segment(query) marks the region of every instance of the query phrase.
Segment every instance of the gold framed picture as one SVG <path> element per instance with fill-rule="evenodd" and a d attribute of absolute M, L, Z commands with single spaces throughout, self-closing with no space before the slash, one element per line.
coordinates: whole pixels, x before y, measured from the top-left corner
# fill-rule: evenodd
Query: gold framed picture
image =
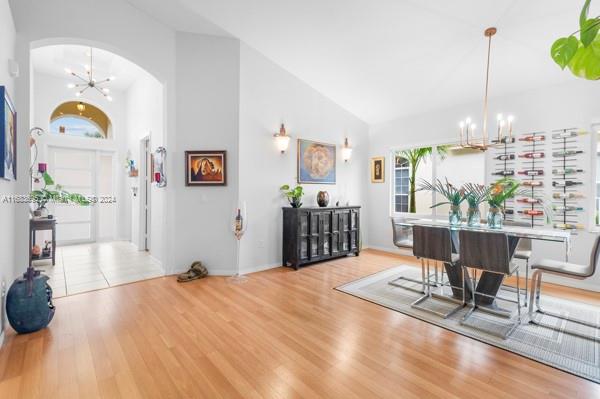
<path fill-rule="evenodd" d="M 226 151 L 185 151 L 185 170 L 186 186 L 207 186 L 226 185 Z"/>
<path fill-rule="evenodd" d="M 371 183 L 385 183 L 385 157 L 372 157 L 371 160 Z"/>

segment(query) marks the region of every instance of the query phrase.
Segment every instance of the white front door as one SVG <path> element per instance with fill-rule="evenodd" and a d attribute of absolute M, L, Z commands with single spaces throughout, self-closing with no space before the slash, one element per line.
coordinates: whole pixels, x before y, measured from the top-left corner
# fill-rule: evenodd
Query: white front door
<path fill-rule="evenodd" d="M 48 170 L 55 183 L 60 184 L 67 192 L 74 192 L 84 195 L 94 195 L 95 169 L 95 151 L 53 147 L 48 148 Z M 57 243 L 63 244 L 67 243 L 90 242 L 95 241 L 94 206 L 83 206 L 55 204 L 49 207 L 49 211 L 54 214 L 57 221 Z"/>
<path fill-rule="evenodd" d="M 66 191 L 100 199 L 114 195 L 113 176 L 113 154 L 90 150 L 86 150 L 49 146 L 48 151 L 48 171 L 56 183 L 61 185 Z M 91 242 L 101 239 L 106 240 L 114 238 L 115 222 L 116 213 L 115 204 L 102 202 L 87 206 L 80 206 L 73 204 L 55 204 L 48 207 L 57 220 L 57 244 L 69 244 Z"/>

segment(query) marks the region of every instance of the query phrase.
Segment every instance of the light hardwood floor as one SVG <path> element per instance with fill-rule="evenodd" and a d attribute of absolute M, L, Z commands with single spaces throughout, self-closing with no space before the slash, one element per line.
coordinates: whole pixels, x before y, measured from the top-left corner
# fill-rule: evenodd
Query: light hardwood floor
<path fill-rule="evenodd" d="M 20 336 L 9 332 L 0 354 L 0 398 L 151 398 L 155 397 L 216 398 L 222 397 L 309 398 L 478 398 L 594 398 L 600 397 L 600 386 L 582 379 L 334 290 L 339 284 L 412 260 L 374 251 L 364 251 L 360 257 L 350 257 L 308 267 L 296 272 L 285 267 L 253 274 L 246 284 L 232 285 L 219 276 L 184 284 L 176 283 L 174 277 L 167 277 L 56 299 L 57 313 L 49 329 Z M 561 289 L 555 292 L 592 303 L 600 304 L 600 295 Z"/>

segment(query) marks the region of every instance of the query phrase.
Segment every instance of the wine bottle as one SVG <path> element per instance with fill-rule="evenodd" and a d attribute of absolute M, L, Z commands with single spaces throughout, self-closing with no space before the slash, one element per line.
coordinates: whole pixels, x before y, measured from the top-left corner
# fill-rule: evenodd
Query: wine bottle
<path fill-rule="evenodd" d="M 522 187 L 523 186 L 530 187 L 542 187 L 543 185 L 543 181 L 529 180 L 528 180 L 521 182 Z"/>
<path fill-rule="evenodd" d="M 558 206 L 554 205 L 553 208 L 554 211 L 559 212 L 569 212 L 582 211 L 584 210 L 583 207 L 569 206 Z"/>
<path fill-rule="evenodd" d="M 587 132 L 583 131 L 570 131 L 566 132 L 554 133 L 552 136 L 553 140 L 554 139 L 571 138 L 587 134 Z"/>
<path fill-rule="evenodd" d="M 556 175 L 566 175 L 578 173 L 583 172 L 583 170 L 581 169 L 567 168 L 565 169 L 553 169 L 553 174 Z"/>
<path fill-rule="evenodd" d="M 510 144 L 515 143 L 515 138 L 513 137 L 506 137 L 506 136 L 499 140 L 495 139 L 491 141 L 494 143 L 499 144 Z"/>
<path fill-rule="evenodd" d="M 552 183 L 554 187 L 569 187 L 577 185 L 581 185 L 583 184 L 582 182 L 570 181 L 553 181 L 553 183 Z"/>
<path fill-rule="evenodd" d="M 504 154 L 494 157 L 495 160 L 499 160 L 503 161 L 508 160 L 513 160 L 515 159 L 515 155 L 513 154 Z"/>
<path fill-rule="evenodd" d="M 242 221 L 241 210 L 239 209 L 237 209 L 237 214 L 235 218 L 235 232 L 238 232 L 242 230 Z"/>
<path fill-rule="evenodd" d="M 514 214 L 514 210 L 512 209 L 505 209 L 504 211 L 505 215 L 512 215 Z"/>
<path fill-rule="evenodd" d="M 497 176 L 512 176 L 515 174 L 514 171 L 515 170 L 502 170 L 504 171 L 499 171 L 492 173 L 492 175 Z"/>
<path fill-rule="evenodd" d="M 581 150 L 564 150 L 566 151 L 561 151 L 553 152 L 552 156 L 556 158 L 563 157 L 567 157 L 572 156 L 583 153 L 583 151 Z"/>
<path fill-rule="evenodd" d="M 519 175 L 532 176 L 540 176 L 544 175 L 544 171 L 542 170 L 525 170 L 523 171 L 519 171 L 518 173 Z"/>
<path fill-rule="evenodd" d="M 545 140 L 545 136 L 541 135 L 528 135 L 520 138 L 519 137 L 519 141 L 532 142 L 536 142 L 543 141 Z"/>
<path fill-rule="evenodd" d="M 554 228 L 569 230 L 574 229 L 583 229 L 584 227 L 583 225 L 578 223 L 574 224 L 570 223 L 560 224 L 561 223 L 556 223 L 555 225 L 554 223 Z"/>
<path fill-rule="evenodd" d="M 516 201 L 520 203 L 531 204 L 538 204 L 542 202 L 540 199 L 528 197 L 521 197 L 523 198 L 518 198 Z"/>
<path fill-rule="evenodd" d="M 580 193 L 553 193 L 553 198 L 556 199 L 583 199 L 584 197 L 584 195 Z"/>
<path fill-rule="evenodd" d="M 531 209 L 529 210 L 517 211 L 521 214 L 528 216 L 543 216 L 544 214 L 545 213 L 541 210 L 531 210 Z"/>
<path fill-rule="evenodd" d="M 529 153 L 524 153 L 519 155 L 520 158 L 536 159 L 545 157 L 545 154 L 542 152 L 527 152 Z"/>

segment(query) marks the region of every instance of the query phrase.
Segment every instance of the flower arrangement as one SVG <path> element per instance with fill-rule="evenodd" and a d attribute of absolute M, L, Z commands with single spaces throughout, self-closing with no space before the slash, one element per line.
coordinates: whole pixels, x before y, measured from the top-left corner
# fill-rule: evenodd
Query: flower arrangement
<path fill-rule="evenodd" d="M 496 208 L 503 209 L 505 201 L 512 198 L 516 195 L 519 188 L 520 184 L 517 180 L 510 178 L 504 178 L 497 181 L 491 185 L 488 196 L 487 196 L 486 200 L 491 208 Z M 521 193 L 524 195 L 526 193 Z"/>

